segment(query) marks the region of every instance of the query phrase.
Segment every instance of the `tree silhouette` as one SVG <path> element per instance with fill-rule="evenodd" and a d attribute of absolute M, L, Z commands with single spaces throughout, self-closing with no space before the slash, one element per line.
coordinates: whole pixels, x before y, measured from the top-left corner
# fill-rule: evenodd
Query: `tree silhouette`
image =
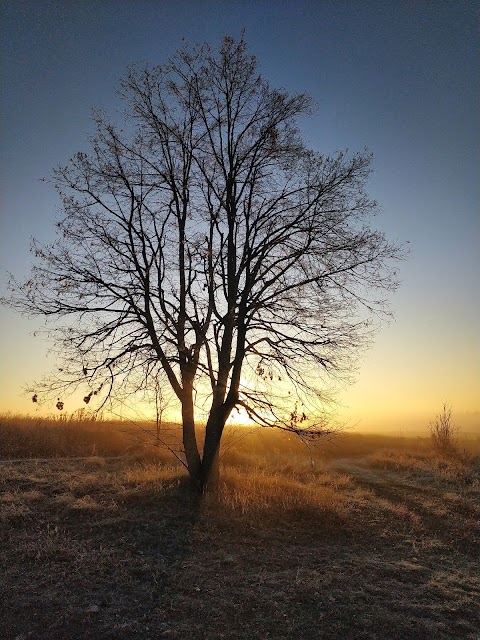
<path fill-rule="evenodd" d="M 226 36 L 217 51 L 207 46 L 181 48 L 165 66 L 130 68 L 118 91 L 128 106 L 123 123 L 116 127 L 103 113 L 95 112 L 96 132 L 89 153 L 77 153 L 67 165 L 53 172 L 64 209 L 57 240 L 52 246 L 33 245 L 37 261 L 29 281 L 16 287 L 10 303 L 28 314 L 55 318 L 54 336 L 66 360 L 61 375 L 51 389 L 88 385 L 88 399 L 112 397 L 117 389 L 134 391 L 162 371 L 181 406 L 185 460 L 193 484 L 203 488 L 216 471 L 220 441 L 226 421 L 235 407 L 242 408 L 260 425 L 280 427 L 304 435 L 321 434 L 328 430 L 320 410 L 325 381 L 349 368 L 352 354 L 365 340 L 370 315 L 386 311 L 380 295 L 396 286 L 391 260 L 400 257 L 400 249 L 367 224 L 376 207 L 363 188 L 371 170 L 371 156 L 365 153 L 322 155 L 305 147 L 296 123 L 299 117 L 310 113 L 310 98 L 275 90 L 258 74 L 257 59 L 249 54 L 243 37 L 237 42 Z M 197 406 L 207 414 L 203 449 L 197 443 L 196 422 Z"/>

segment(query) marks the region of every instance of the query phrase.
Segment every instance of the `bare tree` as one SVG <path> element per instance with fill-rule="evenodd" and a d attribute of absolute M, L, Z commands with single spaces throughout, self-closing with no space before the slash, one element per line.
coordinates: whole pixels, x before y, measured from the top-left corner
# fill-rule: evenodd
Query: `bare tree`
<path fill-rule="evenodd" d="M 220 442 L 226 421 L 235 407 L 243 409 L 259 425 L 280 427 L 304 435 L 320 435 L 329 429 L 320 410 L 326 380 L 349 369 L 352 354 L 365 341 L 370 316 L 385 312 L 384 292 L 397 286 L 390 260 L 400 258 L 400 249 L 368 225 L 376 206 L 363 189 L 371 169 L 371 156 L 365 153 L 323 155 L 305 148 L 296 121 L 311 110 L 310 98 L 272 89 L 258 73 L 256 57 L 249 55 L 245 41 L 225 37 L 217 51 L 205 46 L 182 49 L 164 66 L 130 68 L 118 91 L 128 107 L 121 129 L 100 113 L 95 113 L 96 133 L 89 153 L 77 153 L 66 166 L 55 169 L 55 180 L 63 205 L 63 218 L 58 224 L 58 240 L 51 246 L 33 245 L 38 260 L 29 282 L 17 286 L 10 303 L 30 315 L 46 316 L 55 319 L 54 335 L 65 360 L 62 373 L 49 388 L 57 391 L 88 383 L 91 394 L 104 400 L 118 389 L 133 391 L 162 369 L 181 407 L 184 455 L 193 484 L 203 488 L 216 469 Z M 207 415 L 203 450 L 197 442 L 196 412 L 198 407 Z"/>

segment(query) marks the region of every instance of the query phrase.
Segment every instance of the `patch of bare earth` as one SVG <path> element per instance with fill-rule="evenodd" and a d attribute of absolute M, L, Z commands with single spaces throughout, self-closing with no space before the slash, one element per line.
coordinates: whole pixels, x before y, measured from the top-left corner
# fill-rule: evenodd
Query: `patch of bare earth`
<path fill-rule="evenodd" d="M 318 465 L 314 471 L 281 476 L 255 470 L 227 468 L 223 476 L 225 481 L 218 495 L 200 498 L 188 492 L 178 467 L 94 459 L 0 464 L 0 637 L 15 640 L 85 640 L 137 638 L 228 639 L 458 639 L 478 640 L 480 636 L 480 581 L 478 543 L 478 493 L 474 485 L 423 483 L 403 472 L 367 466 L 350 459 L 336 460 L 331 467 Z"/>

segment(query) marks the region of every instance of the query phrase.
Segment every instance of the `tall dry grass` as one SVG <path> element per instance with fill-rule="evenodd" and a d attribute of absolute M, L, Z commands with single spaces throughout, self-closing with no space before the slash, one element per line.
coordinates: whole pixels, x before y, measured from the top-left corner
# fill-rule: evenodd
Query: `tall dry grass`
<path fill-rule="evenodd" d="M 402 472 L 421 479 L 440 482 L 449 482 L 465 484 L 478 483 L 480 466 L 478 457 L 464 451 L 462 455 L 448 457 L 434 450 L 427 450 L 420 452 L 402 452 L 390 449 L 376 451 L 366 457 L 366 461 L 373 467 Z"/>
<path fill-rule="evenodd" d="M 370 466 L 416 474 L 432 480 L 449 480 L 468 483 L 479 477 L 473 454 L 474 447 L 479 448 L 480 442 L 473 440 L 463 443 L 472 450 L 454 458 L 446 458 L 433 451 L 429 438 L 399 437 L 342 433 L 331 440 L 321 439 L 315 442 L 303 443 L 295 436 L 278 430 L 229 426 L 226 430 L 222 444 L 222 484 L 218 497 L 226 507 L 246 512 L 254 508 L 288 510 L 302 504 L 312 511 L 341 508 L 341 494 L 348 484 L 348 478 L 329 469 L 329 462 L 339 458 L 363 458 Z M 102 458 L 123 456 L 136 462 L 130 477 L 137 476 L 139 483 L 162 476 L 167 467 L 169 480 L 172 476 L 185 477 L 185 472 L 174 457 L 165 448 L 152 446 L 155 442 L 148 424 L 135 425 L 125 422 L 88 419 L 84 416 L 46 418 L 8 414 L 0 417 L 0 459 L 81 457 L 89 459 L 90 469 L 96 465 L 101 472 Z M 169 425 L 167 430 L 179 436 L 178 425 Z"/>
<path fill-rule="evenodd" d="M 127 422 L 99 420 L 86 416 L 66 416 L 42 417 L 11 414 L 2 414 L 0 418 L 0 459 L 45 458 L 99 456 L 114 456 L 130 455 L 159 456 L 159 449 L 151 447 L 155 440 L 145 429 L 139 430 Z"/>
<path fill-rule="evenodd" d="M 153 447 L 168 454 L 161 442 L 155 441 L 155 427 L 153 423 L 98 419 L 85 415 L 43 417 L 28 415 L 0 414 L 0 458 L 18 458 L 84 456 L 92 455 L 117 456 L 132 452 L 143 453 L 151 452 Z M 267 429 L 238 426 L 227 426 L 222 440 L 221 455 L 225 463 L 239 467 L 257 467 L 266 470 L 284 465 L 287 473 L 289 468 L 314 468 L 323 461 L 344 457 L 362 457 L 379 450 L 390 450 L 406 452 L 423 453 L 431 450 L 430 438 L 395 436 L 380 434 L 364 434 L 353 432 L 342 432 L 331 438 L 325 436 L 313 442 L 303 443 L 297 436 L 274 429 Z M 167 444 L 180 449 L 181 426 L 167 423 L 162 431 L 162 438 Z M 458 452 L 480 453 L 480 439 L 461 440 L 457 438 Z M 203 433 L 200 427 L 198 437 L 200 445 L 203 440 Z"/>

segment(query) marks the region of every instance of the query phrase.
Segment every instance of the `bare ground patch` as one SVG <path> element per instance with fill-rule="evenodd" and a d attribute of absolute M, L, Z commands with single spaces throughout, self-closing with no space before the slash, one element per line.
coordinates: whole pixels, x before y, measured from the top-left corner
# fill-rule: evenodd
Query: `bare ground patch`
<path fill-rule="evenodd" d="M 63 640 L 140 638 L 219 639 L 271 638 L 376 639 L 479 639 L 480 585 L 474 495 L 453 484 L 447 487 L 412 480 L 407 474 L 344 461 L 333 467 L 319 464 L 313 472 L 278 473 L 231 467 L 224 470 L 224 484 L 218 495 L 200 498 L 187 491 L 179 468 L 151 462 L 129 463 L 124 460 L 71 461 L 6 463 L 0 467 L 0 637 L 7 639 Z"/>

